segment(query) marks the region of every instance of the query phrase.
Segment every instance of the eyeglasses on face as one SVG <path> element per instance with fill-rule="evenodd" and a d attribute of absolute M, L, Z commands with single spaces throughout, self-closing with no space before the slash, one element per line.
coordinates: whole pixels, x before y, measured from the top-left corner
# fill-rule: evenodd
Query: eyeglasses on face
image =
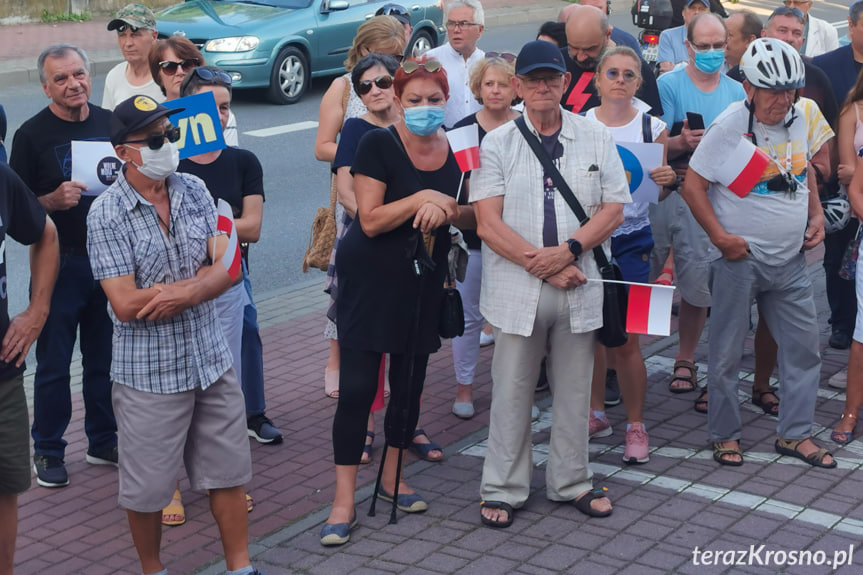
<path fill-rule="evenodd" d="M 605 71 L 605 75 L 610 81 L 615 81 L 622 76 L 625 83 L 631 83 L 637 79 L 637 74 L 632 70 L 626 69 L 622 71 L 616 68 L 610 68 Z"/>
<path fill-rule="evenodd" d="M 727 47 L 727 42 L 722 41 L 714 44 L 697 44 L 693 42 L 689 43 L 696 52 L 703 52 L 711 50 L 723 50 Z"/>
<path fill-rule="evenodd" d="M 517 57 L 515 54 L 507 52 L 485 52 L 485 59 L 501 59 L 507 62 L 514 63 Z"/>
<path fill-rule="evenodd" d="M 199 77 L 206 82 L 219 81 L 229 86 L 232 84 L 232 77 L 227 73 L 222 70 L 213 70 L 208 68 L 194 67 L 191 73 Z"/>
<path fill-rule="evenodd" d="M 459 21 L 447 20 L 445 24 L 447 29 L 463 29 L 468 28 L 472 26 L 479 26 L 480 24 L 474 22 L 466 21 Z"/>
<path fill-rule="evenodd" d="M 166 139 L 169 142 L 174 143 L 178 141 L 180 137 L 180 129 L 177 127 L 172 127 L 161 133 L 148 135 L 145 139 L 128 140 L 123 144 L 134 143 L 146 143 L 148 148 L 152 150 L 157 150 L 161 149 Z"/>
<path fill-rule="evenodd" d="M 384 75 L 376 77 L 372 80 L 366 80 L 360 81 L 356 91 L 359 96 L 367 95 L 371 90 L 373 85 L 378 87 L 379 89 L 384 90 L 391 88 L 393 85 L 393 78 L 388 75 Z"/>
<path fill-rule="evenodd" d="M 185 70 L 190 70 L 201 65 L 199 58 L 190 58 L 178 61 L 163 61 L 159 62 L 159 66 L 166 75 L 175 75 L 179 67 L 181 67 Z"/>
<path fill-rule="evenodd" d="M 437 73 L 442 67 L 441 63 L 437 60 L 431 59 L 421 63 L 414 60 L 410 60 L 404 61 L 401 65 L 401 67 L 406 74 L 411 74 L 417 71 L 422 66 L 428 73 Z"/>
<path fill-rule="evenodd" d="M 781 6 L 775 9 L 772 14 L 771 18 L 775 16 L 793 16 L 800 20 L 803 20 L 805 16 L 801 10 L 795 7 L 792 7 L 790 2 L 786 2 L 786 6 Z"/>
<path fill-rule="evenodd" d="M 518 76 L 523 85 L 530 89 L 536 89 L 542 82 L 549 88 L 555 88 L 561 86 L 563 79 L 563 74 L 553 74 L 555 75 L 533 76 Z"/>

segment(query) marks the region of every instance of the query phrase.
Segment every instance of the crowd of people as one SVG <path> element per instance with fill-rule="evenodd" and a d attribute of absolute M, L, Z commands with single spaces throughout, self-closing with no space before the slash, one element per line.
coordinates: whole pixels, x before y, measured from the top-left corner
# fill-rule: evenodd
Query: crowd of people
<path fill-rule="evenodd" d="M 509 53 L 479 49 L 485 22 L 480 0 L 448 0 L 443 15 L 449 41 L 420 57 L 404 56 L 411 34 L 409 12 L 389 3 L 359 28 L 341 75 L 324 94 L 314 155 L 331 166 L 338 227 L 325 287 L 331 298 L 324 335 L 330 342 L 323 392 L 337 401 L 332 430 L 336 486 L 331 512 L 319 535 L 323 546 L 344 545 L 357 525 L 355 495 L 359 465 L 372 461 L 376 411 L 386 408 L 381 469 L 373 496 L 408 514 L 425 511 L 429 505 L 401 476 L 405 448 L 430 461 L 442 461 L 444 452 L 419 426 L 428 358 L 442 346 L 439 322 L 450 282 L 464 300 L 464 334 L 453 339 L 454 416 L 474 418 L 473 387 L 484 323 L 494 343 L 488 447 L 482 473 L 479 522 L 494 528 L 508 528 L 531 490 L 531 425 L 536 387 L 546 379 L 553 397 L 545 496 L 598 519 L 614 511 L 608 492 L 594 484 L 588 462 L 588 440 L 613 434 L 605 409 L 623 399 L 626 415 L 623 462 L 645 464 L 652 450 L 643 415 L 648 376 L 636 333 L 616 348 L 598 343 L 604 300 L 600 267 L 610 258 L 626 282 L 674 284 L 679 291 L 679 348 L 667 383 L 670 393 L 699 393 L 692 408 L 705 414 L 714 460 L 724 466 L 743 466 L 738 372 L 757 303 L 755 376 L 749 401 L 777 420 L 775 451 L 824 469 L 837 466 L 832 454 L 811 438 L 821 366 L 818 326 L 807 254 L 823 243 L 833 348 L 850 349 L 848 370 L 829 384 L 847 388 L 845 409 L 830 437 L 839 446 L 852 441 L 863 397 L 863 295 L 854 280 L 859 218 L 863 211 L 863 0 L 849 6 L 850 46 L 838 48 L 834 31 L 809 13 L 813 0 L 788 0 L 765 20 L 746 10 L 717 16 L 708 0 L 685 0 L 681 26 L 662 33 L 658 67 L 645 63 L 632 36 L 610 25 L 606 0 L 582 0 L 539 28 L 536 39 Z M 31 293 L 28 308 L 10 320 L 4 298 L 0 321 L 0 575 L 12 574 L 19 493 L 30 488 L 29 424 L 36 482 L 47 489 L 69 485 L 63 437 L 71 420 L 70 363 L 80 329 L 88 463 L 119 467 L 119 496 L 144 575 L 166 575 L 159 553 L 162 527 L 186 521 L 178 477 L 183 465 L 193 489 L 208 491 L 230 575 L 255 575 L 249 556 L 247 514 L 255 503 L 245 489 L 252 472 L 248 437 L 273 446 L 284 439 L 266 413 L 262 351 L 248 270 L 248 246 L 260 239 L 264 200 L 263 167 L 253 153 L 239 148 L 230 74 L 207 65 L 200 50 L 184 37 L 157 38 L 155 16 L 145 5 L 129 4 L 109 23 L 125 59 L 108 73 L 101 107 L 91 102 L 87 53 L 69 43 L 47 46 L 36 63 L 49 106 L 21 124 L 13 137 L 8 167 L 0 161 L 0 217 L 10 237 L 30 247 Z M 211 92 L 228 147 L 180 159 L 169 100 Z M 123 166 L 111 187 L 96 197 L 70 176 L 71 141 L 109 140 Z M 659 144 L 663 160 L 646 174 L 660 190 L 658 203 L 635 201 L 618 149 L 619 143 Z M 463 175 L 445 132 L 476 125 L 480 166 Z M 236 274 L 221 264 L 229 240 L 218 220 L 216 200 L 229 204 L 243 262 Z M 735 166 L 715 160 L 734 157 L 742 149 L 765 159 L 747 187 L 741 190 Z M 23 360 L 36 343 L 32 426 L 23 389 Z M 454 230 L 463 238 L 469 263 L 456 281 L 449 269 Z M 710 314 L 706 386 L 700 386 L 694 352 Z M 779 386 L 769 385 L 777 366 Z"/>

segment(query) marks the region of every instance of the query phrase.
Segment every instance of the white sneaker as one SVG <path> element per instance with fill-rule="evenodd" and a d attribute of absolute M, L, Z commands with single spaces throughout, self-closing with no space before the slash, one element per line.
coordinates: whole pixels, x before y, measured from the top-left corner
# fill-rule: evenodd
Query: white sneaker
<path fill-rule="evenodd" d="M 481 332 L 480 337 L 480 347 L 485 347 L 494 344 L 494 337 L 493 333 L 489 333 Z"/>
<path fill-rule="evenodd" d="M 835 374 L 828 379 L 828 386 L 838 389 L 846 389 L 847 385 L 847 367 L 846 367 Z"/>

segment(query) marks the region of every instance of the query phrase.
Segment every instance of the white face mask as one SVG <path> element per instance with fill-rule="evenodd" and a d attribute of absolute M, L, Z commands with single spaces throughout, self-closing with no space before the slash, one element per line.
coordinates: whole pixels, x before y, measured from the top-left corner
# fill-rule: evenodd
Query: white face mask
<path fill-rule="evenodd" d="M 175 143 L 169 142 L 165 142 L 159 150 L 153 150 L 146 146 L 138 149 L 141 154 L 142 161 L 142 165 L 134 164 L 142 175 L 154 180 L 163 180 L 176 171 L 179 163 L 179 151 Z"/>

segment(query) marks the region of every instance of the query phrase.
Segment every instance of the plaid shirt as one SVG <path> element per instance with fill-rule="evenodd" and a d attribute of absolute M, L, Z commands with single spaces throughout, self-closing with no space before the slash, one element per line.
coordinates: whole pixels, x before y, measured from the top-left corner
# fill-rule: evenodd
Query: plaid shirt
<path fill-rule="evenodd" d="M 129 275 L 134 275 L 136 289 L 146 289 L 157 283 L 170 283 L 194 277 L 197 271 L 208 262 L 207 239 L 217 234 L 217 214 L 213 200 L 202 181 L 195 176 L 178 173 L 168 177 L 168 190 L 171 207 L 170 233 L 166 236 L 161 230 L 155 207 L 132 188 L 121 171 L 115 183 L 94 201 L 87 220 L 88 233 L 87 244 L 94 277 L 98 280 Z M 114 323 L 111 379 L 140 391 L 164 394 L 182 392 L 212 384 L 231 367 L 231 354 L 217 321 L 214 301 L 206 301 L 168 319 L 159 321 L 139 320 L 121 322 L 109 304 L 109 313 Z"/>
<path fill-rule="evenodd" d="M 533 246 L 543 247 L 544 190 L 543 168 L 514 122 L 510 122 L 486 134 L 480 149 L 480 167 L 472 172 L 469 201 L 473 202 L 503 195 L 502 221 Z M 626 175 L 612 136 L 602 124 L 562 110 L 562 126 L 559 138 L 564 150 L 558 168 L 589 218 L 595 215 L 603 203 L 627 203 L 631 201 Z M 539 300 L 542 281 L 483 244 L 482 249 L 483 264 L 480 310 L 488 322 L 508 333 L 527 337 L 532 334 Z M 602 285 L 598 282 L 589 282 L 567 291 L 571 333 L 586 333 L 602 326 Z M 579 222 L 559 191 L 554 199 L 558 243 L 563 244 L 579 226 Z M 579 256 L 577 265 L 589 279 L 601 277 L 591 249 Z M 531 133 L 538 134 L 526 114 L 524 119 Z M 610 240 L 603 243 L 607 256 L 610 251 Z"/>

